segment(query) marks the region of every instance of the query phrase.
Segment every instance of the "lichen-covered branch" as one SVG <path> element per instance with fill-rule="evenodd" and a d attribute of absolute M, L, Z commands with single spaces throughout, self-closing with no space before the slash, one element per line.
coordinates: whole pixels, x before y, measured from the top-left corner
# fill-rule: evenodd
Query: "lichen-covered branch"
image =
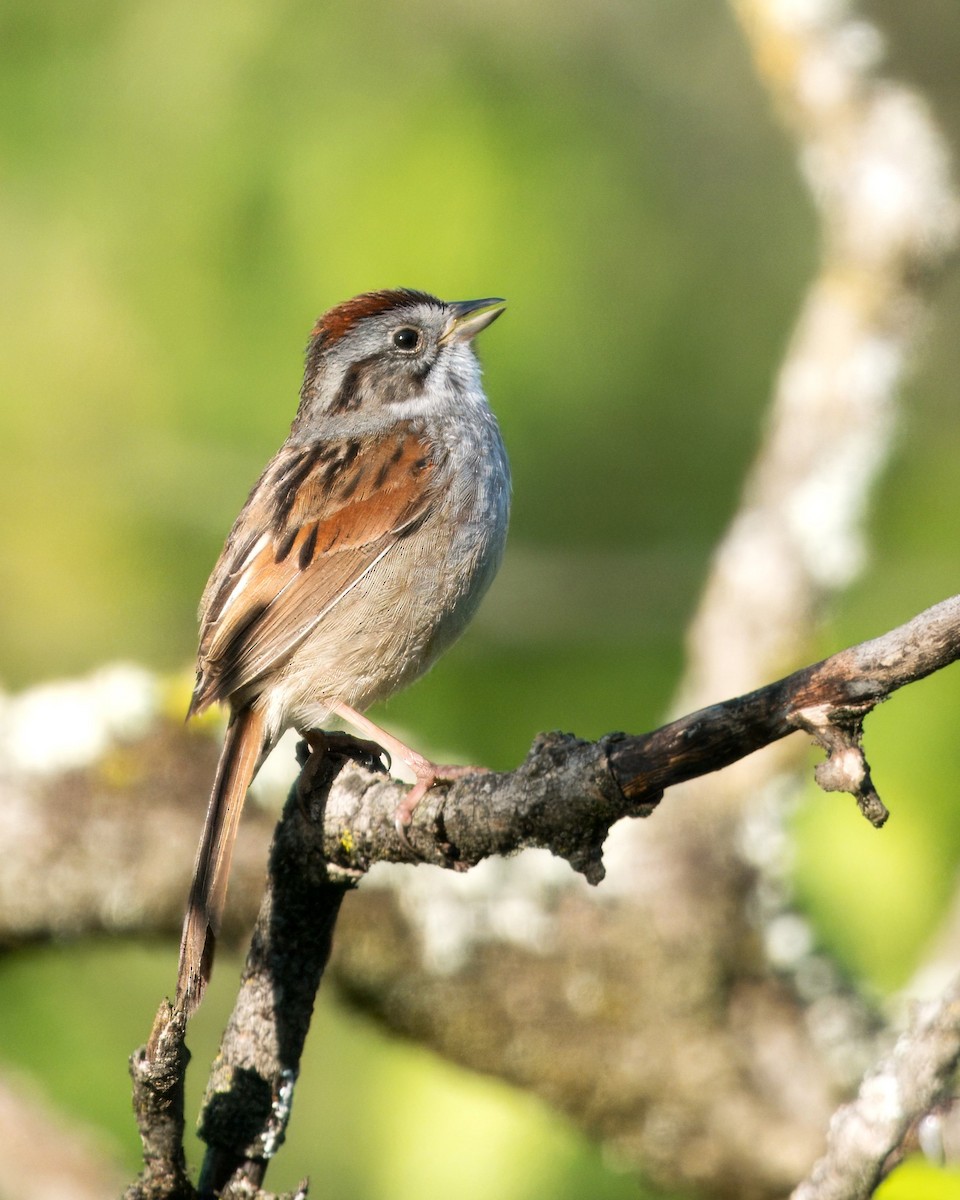
<path fill-rule="evenodd" d="M 608 823 L 625 815 L 647 815 L 669 785 L 717 769 L 791 732 L 814 729 L 838 764 L 829 781 L 859 793 L 870 772 L 852 770 L 849 760 L 861 758 L 860 739 L 864 714 L 897 689 L 960 658 L 960 597 L 953 597 L 886 635 L 842 652 L 753 693 L 718 704 L 643 736 L 613 735 L 593 744 L 556 734 L 538 739 L 525 764 L 508 775 L 477 775 L 452 785 L 445 794 L 429 795 L 417 813 L 414 828 L 417 844 L 429 845 L 442 863 L 462 870 L 488 856 L 536 846 L 549 847 L 597 883 L 602 873 L 601 846 Z M 329 754 L 310 768 L 308 785 L 293 789 L 274 839 L 267 885 L 235 1007 L 209 1082 L 200 1129 L 209 1146 L 199 1196 L 250 1194 L 259 1188 L 270 1160 L 282 1144 L 317 988 L 329 957 L 334 927 L 344 894 L 373 862 L 408 857 L 392 823 L 401 788 L 355 766 L 342 771 L 343 755 Z M 192 1197 L 177 1150 L 182 1131 L 183 1026 L 162 1008 L 149 1046 L 134 1056 L 135 1102 L 148 1164 L 142 1182 L 129 1192 L 131 1200 Z"/>
<path fill-rule="evenodd" d="M 689 635 L 691 656 L 680 704 L 692 708 L 707 697 L 747 689 L 802 654 L 824 599 L 854 581 L 866 563 L 865 523 L 872 487 L 888 462 L 897 418 L 897 392 L 910 363 L 910 352 L 926 317 L 931 280 L 956 247 L 960 210 L 946 143 L 918 93 L 882 75 L 883 35 L 846 0 L 808 0 L 794 5 L 771 0 L 731 0 L 762 82 L 788 131 L 817 218 L 822 260 L 806 294 L 775 383 L 765 436 L 745 482 L 740 505 L 716 552 L 710 577 Z"/>
<path fill-rule="evenodd" d="M 430 793 L 417 812 L 411 834 L 424 859 L 462 867 L 488 856 L 536 846 L 552 849 L 593 882 L 602 877 L 601 851 L 608 828 L 621 817 L 649 815 L 664 789 L 716 770 L 795 731 L 806 730 L 849 763 L 858 720 L 894 690 L 954 661 L 960 636 L 960 601 L 956 596 L 929 609 L 901 627 L 741 697 L 699 710 L 647 734 L 611 734 L 593 744 L 569 735 L 551 734 L 538 737 L 525 763 L 512 772 L 472 776 Z M 100 930 L 175 931 L 180 921 L 186 875 L 197 827 L 197 795 L 203 795 L 216 753 L 208 739 L 187 734 L 180 724 L 159 720 L 139 738 L 108 746 L 94 764 L 37 780 L 8 774 L 2 782 L 8 852 L 0 863 L 0 933 L 7 942 Z M 410 861 L 394 831 L 392 813 L 403 786 L 355 767 L 342 774 L 328 803 L 325 848 L 332 864 L 356 873 L 378 860 Z M 270 817 L 253 807 L 245 824 L 236 870 L 245 885 L 232 889 L 229 928 L 243 924 L 262 876 Z M 857 791 L 856 774 L 837 774 L 837 762 L 821 783 Z M 80 820 L 96 830 L 96 841 L 75 836 Z M 115 759 L 130 764 L 119 783 L 112 782 Z M 120 898 L 136 892 L 137 900 L 125 909 Z"/>
<path fill-rule="evenodd" d="M 960 1052 L 960 978 L 956 978 L 937 1001 L 918 1008 L 909 1028 L 902 1034 L 893 1048 L 867 1074 L 854 1101 L 840 1108 L 831 1121 L 827 1152 L 816 1164 L 809 1177 L 793 1192 L 792 1200 L 867 1200 L 883 1178 L 891 1156 L 914 1123 L 952 1095 Z"/>

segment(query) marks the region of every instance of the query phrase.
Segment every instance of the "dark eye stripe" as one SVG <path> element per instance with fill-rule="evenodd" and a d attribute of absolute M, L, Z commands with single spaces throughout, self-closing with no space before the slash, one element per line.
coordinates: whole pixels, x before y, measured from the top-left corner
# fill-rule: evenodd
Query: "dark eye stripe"
<path fill-rule="evenodd" d="M 369 365 L 375 359 L 371 357 L 352 364 L 345 373 L 339 388 L 332 402 L 329 410 L 331 414 L 343 413 L 353 411 L 360 407 L 362 398 L 361 389 L 363 378 Z"/>

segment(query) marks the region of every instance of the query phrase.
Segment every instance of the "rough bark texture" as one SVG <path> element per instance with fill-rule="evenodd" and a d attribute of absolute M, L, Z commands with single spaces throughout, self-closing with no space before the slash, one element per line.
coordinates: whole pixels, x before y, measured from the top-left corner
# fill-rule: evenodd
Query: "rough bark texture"
<path fill-rule="evenodd" d="M 760 76 L 785 119 L 820 222 L 823 252 L 775 387 L 771 418 L 739 509 L 718 552 L 690 638 L 690 663 L 676 708 L 701 712 L 640 740 L 613 736 L 597 746 L 550 734 L 516 774 L 474 778 L 428 798 L 412 834 L 421 853 L 449 866 L 536 844 L 552 845 L 592 881 L 600 878 L 600 843 L 617 813 L 646 813 L 667 783 L 720 765 L 764 743 L 774 746 L 700 783 L 675 787 L 652 821 L 619 823 L 604 843 L 601 888 L 543 855 L 529 853 L 462 871 L 405 870 L 349 896 L 332 972 L 342 990 L 387 1022 L 456 1059 L 534 1089 L 663 1184 L 741 1200 L 783 1195 L 822 1150 L 829 1115 L 876 1054 L 878 1019 L 806 939 L 782 871 L 780 803 L 801 758 L 800 738 L 781 740 L 793 727 L 808 730 L 829 752 L 819 782 L 851 790 L 875 824 L 885 818 L 860 749 L 862 716 L 891 682 L 923 675 L 926 645 L 952 659 L 956 602 L 932 611 L 892 646 L 874 642 L 865 664 L 857 651 L 776 685 L 780 701 L 758 685 L 808 658 L 823 602 L 856 576 L 863 562 L 863 524 L 871 486 L 890 452 L 897 387 L 922 318 L 927 283 L 956 236 L 957 204 L 938 132 L 918 97 L 878 76 L 879 36 L 845 4 L 734 0 Z M 68 772 L 6 771 L 1 779 L 6 854 L 0 862 L 0 932 L 8 942 L 88 929 L 177 929 L 213 752 L 166 721 L 154 720 Z M 801 1195 L 857 1195 L 843 1181 L 831 1192 L 833 1164 L 850 1157 L 863 1180 L 875 1179 L 879 1154 L 895 1150 L 907 1109 L 935 1103 L 954 1061 L 957 1006 L 948 994 L 929 1028 L 901 1044 L 905 1056 L 869 1095 L 900 1089 L 893 1119 L 881 1104 L 879 1125 L 861 1101 L 838 1124 L 830 1157 Z M 379 855 L 402 857 L 389 816 L 399 788 L 350 767 L 329 795 L 323 845 L 349 881 Z M 260 891 L 266 842 L 254 811 L 241 836 L 229 918 L 242 924 Z M 264 1159 L 247 1136 L 227 1147 L 237 1188 L 249 1195 Z M 272 1103 L 285 1104 L 276 1055 L 264 1069 Z M 224 1059 L 246 1065 L 239 1023 L 225 1042 Z M 712 701 L 737 692 L 743 699 L 719 711 Z M 866 1122 L 871 1136 L 850 1139 Z"/>
<path fill-rule="evenodd" d="M 502 938 L 439 970 L 414 953 L 392 895 L 382 892 L 354 915 L 338 970 L 352 998 L 450 1056 L 535 1090 L 633 1157 L 652 1094 L 674 1096 L 677 1118 L 656 1132 L 662 1158 L 653 1167 L 708 1179 L 717 1191 L 762 1196 L 778 1189 L 789 1149 L 796 1178 L 813 1157 L 816 1136 L 834 1101 L 829 1074 L 797 1024 L 803 998 L 765 968 L 755 945 L 733 942 L 729 977 L 720 984 L 713 974 L 717 942 L 686 944 L 681 972 L 663 980 L 646 969 L 647 940 L 633 927 L 635 909 L 616 900 L 584 907 L 575 888 L 557 888 L 551 930 L 540 929 L 533 966 L 530 942 L 505 949 Z M 456 874 L 487 856 L 533 846 L 547 846 L 598 881 L 601 867 L 592 850 L 608 822 L 628 812 L 647 812 L 650 797 L 797 730 L 813 728 L 831 753 L 829 783 L 862 794 L 868 775 L 860 747 L 863 716 L 889 694 L 960 657 L 960 598 L 955 596 L 884 636 L 841 653 L 744 697 L 713 706 L 642 737 L 615 735 L 594 746 L 559 736 L 538 739 L 526 763 L 510 775 L 476 775 L 429 796 L 417 813 L 412 833 Z M 283 1139 L 303 1044 L 343 895 L 372 864 L 406 854 L 392 823 L 402 788 L 331 755 L 313 764 L 291 795 L 271 851 L 269 877 L 235 1008 L 212 1071 L 201 1126 L 209 1147 L 199 1196 L 254 1194 Z M 172 1020 L 162 1009 L 150 1046 L 133 1061 L 154 1072 L 147 1087 L 138 1075 L 138 1109 L 148 1165 L 138 1196 L 189 1196 L 174 1149 L 182 1130 L 182 1102 L 167 1076 L 186 1059 L 161 1059 Z M 940 1100 L 960 1036 L 953 1009 L 942 1020 L 949 1052 L 923 1097 Z M 848 996 L 847 1021 L 859 1020 L 861 1041 L 869 1031 L 869 1015 Z M 467 985 L 481 1020 L 464 1024 L 462 993 Z M 384 939 L 408 954 L 387 959 L 379 952 Z M 920 1114 L 904 1104 L 902 1128 Z M 182 1026 L 170 1033 L 173 1049 L 182 1044 Z M 742 1160 L 749 1153 L 753 1174 L 745 1181 Z M 708 888 L 716 879 L 712 863 L 703 876 Z M 682 1119 L 681 1112 L 696 1113 L 705 1125 Z M 649 1145 L 643 1142 L 644 1165 L 651 1170 Z M 650 1021 L 652 1010 L 667 1014 L 668 1020 Z"/>
<path fill-rule="evenodd" d="M 269 1162 L 282 1146 L 293 1100 L 303 1046 L 312 1015 L 316 992 L 330 954 L 333 932 L 344 895 L 353 883 L 330 881 L 319 835 L 325 798 L 344 759 L 329 753 L 312 776 L 313 791 L 310 803 L 295 787 L 279 824 L 271 851 L 267 884 L 241 980 L 238 997 L 210 1075 L 199 1130 L 208 1147 L 200 1182 L 200 1197 L 242 1195 L 261 1184 Z"/>
<path fill-rule="evenodd" d="M 183 1013 L 174 1013 L 169 1003 L 165 1001 L 158 1011 L 148 1043 L 131 1056 L 130 1070 L 133 1081 L 133 1102 L 143 1149 L 144 1169 L 139 1180 L 124 1193 L 124 1200 L 195 1200 L 197 1194 L 187 1175 L 183 1144 L 184 1128 L 184 1087 L 186 1070 L 190 1057 L 185 1045 L 186 1019 Z"/>
<path fill-rule="evenodd" d="M 718 770 L 797 731 L 809 732 L 830 757 L 816 772 L 824 790 L 851 792 L 873 824 L 882 825 L 887 815 L 874 791 L 861 746 L 863 718 L 894 691 L 956 661 L 960 654 L 960 595 L 944 601 L 887 634 L 851 648 L 750 693 L 696 711 L 645 735 L 610 734 L 594 744 L 560 733 L 538 736 L 525 762 L 513 772 L 477 774 L 431 791 L 416 811 L 408 837 L 425 860 L 462 869 L 494 854 L 505 855 L 529 848 L 548 849 L 595 884 L 603 878 L 602 849 L 611 824 L 625 817 L 649 816 L 667 789 Z M 339 781 L 326 804 L 324 850 L 330 864 L 356 876 L 377 861 L 409 861 L 409 853 L 394 831 L 393 814 L 404 787 L 356 767 Z"/>

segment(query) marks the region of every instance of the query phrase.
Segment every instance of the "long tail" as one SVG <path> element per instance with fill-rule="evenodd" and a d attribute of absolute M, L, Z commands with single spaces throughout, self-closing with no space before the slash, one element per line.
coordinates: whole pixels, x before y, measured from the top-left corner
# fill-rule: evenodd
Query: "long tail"
<path fill-rule="evenodd" d="M 190 1014 L 198 1007 L 211 973 L 215 939 L 220 929 L 235 838 L 247 790 L 257 770 L 264 747 L 264 722 L 262 714 L 253 708 L 245 708 L 234 714 L 228 727 L 214 782 L 196 862 L 181 938 L 176 1004 Z"/>

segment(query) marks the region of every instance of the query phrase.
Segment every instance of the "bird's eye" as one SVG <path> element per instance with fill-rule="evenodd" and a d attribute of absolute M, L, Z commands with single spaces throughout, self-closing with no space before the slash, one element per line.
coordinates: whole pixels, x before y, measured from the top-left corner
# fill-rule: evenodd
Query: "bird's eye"
<path fill-rule="evenodd" d="M 399 350 L 406 352 L 411 352 L 419 349 L 421 342 L 422 335 L 419 329 L 412 327 L 402 327 L 394 332 L 392 336 L 393 345 Z"/>

